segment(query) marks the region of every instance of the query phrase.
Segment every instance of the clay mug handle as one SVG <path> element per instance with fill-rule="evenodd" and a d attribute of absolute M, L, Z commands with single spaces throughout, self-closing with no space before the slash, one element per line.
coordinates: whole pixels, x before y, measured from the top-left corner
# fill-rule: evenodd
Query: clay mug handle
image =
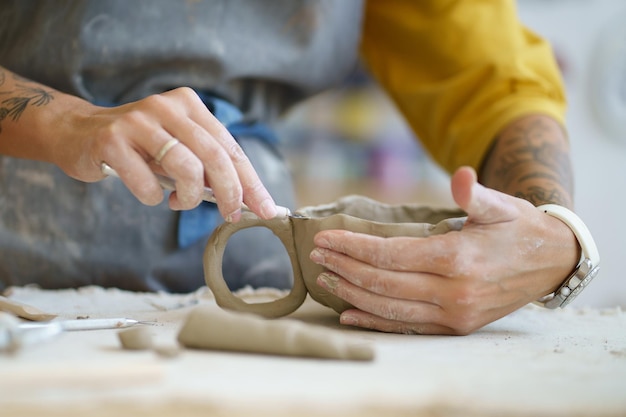
<path fill-rule="evenodd" d="M 226 309 L 257 314 L 269 318 L 275 318 L 287 315 L 295 311 L 304 301 L 307 295 L 307 289 L 304 282 L 296 250 L 292 227 L 292 220 L 289 216 L 266 220 L 261 219 L 251 212 L 244 212 L 240 221 L 236 223 L 224 223 L 217 227 L 210 237 L 205 248 L 203 259 L 205 282 L 212 291 L 219 306 Z M 287 296 L 270 302 L 254 303 L 247 303 L 232 293 L 224 280 L 222 265 L 224 252 L 228 240 L 235 232 L 251 227 L 264 227 L 270 230 L 280 239 L 290 258 L 292 266 L 294 279 L 293 286 Z"/>

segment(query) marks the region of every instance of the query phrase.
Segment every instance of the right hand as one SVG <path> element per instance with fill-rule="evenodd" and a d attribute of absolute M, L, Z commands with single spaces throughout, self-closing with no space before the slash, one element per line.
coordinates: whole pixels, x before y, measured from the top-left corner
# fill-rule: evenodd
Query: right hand
<path fill-rule="evenodd" d="M 102 180 L 101 163 L 105 162 L 117 171 L 121 179 L 138 200 L 147 205 L 156 205 L 163 200 L 163 192 L 153 172 L 157 172 L 172 178 L 176 181 L 176 191 L 170 194 L 169 204 L 172 209 L 179 210 L 191 209 L 200 204 L 203 186 L 212 187 L 221 214 L 227 221 L 236 222 L 240 219 L 242 202 L 246 203 L 254 213 L 265 219 L 273 218 L 276 214 L 276 205 L 241 148 L 223 125 L 213 116 L 193 90 L 183 87 L 117 107 L 107 108 L 85 104 L 77 119 L 72 117 L 68 134 L 59 136 L 54 145 L 59 151 L 55 153 L 54 162 L 69 175 L 80 180 L 89 182 Z M 157 153 L 173 137 L 181 142 L 172 148 L 158 164 L 153 160 Z"/>

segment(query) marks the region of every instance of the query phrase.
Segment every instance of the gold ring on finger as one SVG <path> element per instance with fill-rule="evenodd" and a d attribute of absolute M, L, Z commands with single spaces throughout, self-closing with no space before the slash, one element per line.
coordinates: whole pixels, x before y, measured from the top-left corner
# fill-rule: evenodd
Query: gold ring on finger
<path fill-rule="evenodd" d="M 160 165 L 161 161 L 170 150 L 179 143 L 180 143 L 178 139 L 174 138 L 172 138 L 162 146 L 154 158 L 156 163 Z"/>

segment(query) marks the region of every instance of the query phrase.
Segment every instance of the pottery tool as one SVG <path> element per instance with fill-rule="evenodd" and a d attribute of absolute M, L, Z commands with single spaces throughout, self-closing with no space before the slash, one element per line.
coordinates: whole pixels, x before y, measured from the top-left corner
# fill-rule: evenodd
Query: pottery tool
<path fill-rule="evenodd" d="M 61 330 L 66 331 L 94 330 L 109 329 L 118 329 L 130 327 L 139 324 L 155 324 L 151 322 L 139 321 L 134 319 L 124 318 L 98 318 L 96 319 L 86 319 L 66 320 L 56 321 L 48 323 L 24 323 L 17 326 L 21 329 L 33 329 L 51 325 L 60 326 Z"/>
<path fill-rule="evenodd" d="M 38 321 L 47 321 L 57 317 L 57 315 L 45 312 L 33 306 L 10 299 L 0 295 L 0 311 L 4 311 L 29 320 Z"/>
<path fill-rule="evenodd" d="M 111 329 L 118 329 L 130 327 L 140 324 L 155 324 L 151 322 L 147 322 L 126 318 L 103 318 L 101 319 L 87 319 L 65 320 L 45 322 L 9 323 L 6 320 L 0 324 L 0 351 L 14 351 L 24 347 L 39 344 L 63 332 L 70 331 Z"/>
<path fill-rule="evenodd" d="M 154 173 L 159 183 L 163 189 L 172 191 L 176 190 L 175 180 L 169 177 Z M 212 189 L 208 187 L 204 187 L 201 200 L 217 204 L 217 201 Z M 118 173 L 106 163 L 102 161 L 101 170 L 104 175 L 120 178 Z M 287 207 L 277 206 L 278 212 L 277 217 L 286 217 L 291 215 L 291 211 Z M 242 203 L 242 209 L 246 211 L 251 211 L 249 207 L 244 203 Z"/>

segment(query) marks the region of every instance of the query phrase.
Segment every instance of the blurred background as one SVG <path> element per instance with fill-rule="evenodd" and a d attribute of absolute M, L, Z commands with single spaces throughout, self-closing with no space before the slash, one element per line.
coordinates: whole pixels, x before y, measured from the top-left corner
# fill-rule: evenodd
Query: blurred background
<path fill-rule="evenodd" d="M 622 214 L 626 207 L 626 2 L 622 0 L 517 0 L 521 21 L 551 42 L 563 72 L 569 103 L 567 122 L 570 135 L 576 184 L 575 197 L 576 210 L 593 233 L 602 258 L 600 274 L 573 303 L 579 306 L 602 307 L 626 306 L 626 262 L 626 215 Z M 438 207 L 455 206 L 449 190 L 449 176 L 430 160 L 386 96 L 360 71 L 352 77 L 341 89 L 319 95 L 292 110 L 278 128 L 281 137 L 286 138 L 284 151 L 295 178 L 300 207 L 328 203 L 345 194 L 360 194 L 388 203 L 420 203 Z"/>

